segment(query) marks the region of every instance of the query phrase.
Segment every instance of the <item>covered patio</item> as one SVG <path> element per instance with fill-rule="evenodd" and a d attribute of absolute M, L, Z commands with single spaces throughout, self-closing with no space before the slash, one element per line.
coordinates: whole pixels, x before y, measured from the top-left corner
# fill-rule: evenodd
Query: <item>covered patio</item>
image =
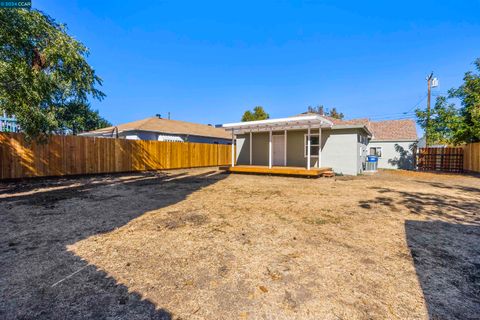
<path fill-rule="evenodd" d="M 327 119 L 318 115 L 307 115 L 294 117 L 225 124 L 222 127 L 231 132 L 232 138 L 232 162 L 230 167 L 224 168 L 229 172 L 235 172 L 265 174 L 275 174 L 305 176 L 319 176 L 332 170 L 329 168 L 325 168 L 321 166 L 322 148 L 322 128 L 331 128 L 334 124 Z M 287 141 L 288 131 L 305 131 L 305 149 L 306 166 L 302 167 L 289 165 L 288 160 L 289 147 Z M 254 162 L 254 137 L 256 133 L 268 134 L 268 145 L 262 146 L 263 150 L 268 147 L 268 165 L 261 165 Z M 248 140 L 248 163 L 237 164 L 236 141 L 238 135 L 246 136 Z M 312 134 L 316 139 L 316 144 L 312 147 Z M 312 164 L 312 157 L 318 160 Z"/>

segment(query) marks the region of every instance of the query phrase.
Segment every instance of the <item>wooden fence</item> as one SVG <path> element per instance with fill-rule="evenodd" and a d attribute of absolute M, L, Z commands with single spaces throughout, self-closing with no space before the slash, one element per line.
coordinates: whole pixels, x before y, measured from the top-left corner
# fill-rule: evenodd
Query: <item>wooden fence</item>
<path fill-rule="evenodd" d="M 461 147 L 435 148 L 419 148 L 417 152 L 417 168 L 421 171 L 432 171 L 455 172 L 480 172 L 480 142 L 478 143 L 471 143 Z"/>
<path fill-rule="evenodd" d="M 464 155 L 464 151 L 463 147 L 450 147 L 446 148 L 419 148 L 417 154 L 417 166 L 418 170 L 423 171 L 431 171 L 454 172 L 463 172 L 464 161 L 463 157 Z"/>
<path fill-rule="evenodd" d="M 27 142 L 22 134 L 14 133 L 0 133 L 0 179 L 6 179 L 32 177 L 124 172 L 214 166 L 227 165 L 231 163 L 231 145 L 174 142 L 168 142 L 101 138 L 70 136 L 51 136 L 46 143 Z"/>
<path fill-rule="evenodd" d="M 472 143 L 465 146 L 464 153 L 464 169 L 465 171 L 474 172 L 480 172 L 480 142 L 476 142 L 478 143 Z"/>

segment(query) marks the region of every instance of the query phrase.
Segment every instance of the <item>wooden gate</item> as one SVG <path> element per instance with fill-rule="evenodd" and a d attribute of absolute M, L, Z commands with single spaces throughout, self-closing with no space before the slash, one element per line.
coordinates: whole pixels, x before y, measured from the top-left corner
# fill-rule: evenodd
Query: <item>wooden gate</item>
<path fill-rule="evenodd" d="M 432 171 L 455 172 L 463 172 L 464 158 L 464 148 L 460 147 L 448 147 L 446 148 L 419 148 L 417 155 L 417 166 L 419 171 Z"/>
<path fill-rule="evenodd" d="M 468 172 L 479 173 L 480 173 L 480 142 L 476 142 L 478 143 L 471 143 L 466 145 L 464 151 L 464 170 Z"/>

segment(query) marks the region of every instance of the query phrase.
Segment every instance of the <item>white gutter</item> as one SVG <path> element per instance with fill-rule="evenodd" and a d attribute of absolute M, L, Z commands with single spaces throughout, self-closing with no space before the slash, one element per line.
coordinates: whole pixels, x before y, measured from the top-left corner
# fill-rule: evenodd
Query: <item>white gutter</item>
<path fill-rule="evenodd" d="M 318 115 L 312 115 L 310 116 L 303 116 L 283 118 L 271 119 L 252 121 L 232 123 L 223 124 L 222 127 L 226 129 L 238 129 L 259 127 L 263 126 L 268 127 L 278 125 L 301 124 L 318 123 L 325 124 L 332 127 L 333 123 L 329 120 L 324 118 Z"/>

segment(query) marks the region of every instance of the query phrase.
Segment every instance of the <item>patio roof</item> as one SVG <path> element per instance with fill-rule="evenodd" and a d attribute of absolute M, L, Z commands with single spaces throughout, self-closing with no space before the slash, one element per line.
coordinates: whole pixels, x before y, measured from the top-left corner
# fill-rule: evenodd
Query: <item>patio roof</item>
<path fill-rule="evenodd" d="M 240 134 L 250 132 L 258 132 L 288 130 L 307 129 L 308 127 L 315 128 L 330 128 L 334 125 L 331 121 L 319 115 L 310 115 L 308 116 L 303 116 L 283 118 L 271 119 L 263 120 L 224 124 L 222 127 L 226 130 L 231 131 L 235 134 Z"/>

